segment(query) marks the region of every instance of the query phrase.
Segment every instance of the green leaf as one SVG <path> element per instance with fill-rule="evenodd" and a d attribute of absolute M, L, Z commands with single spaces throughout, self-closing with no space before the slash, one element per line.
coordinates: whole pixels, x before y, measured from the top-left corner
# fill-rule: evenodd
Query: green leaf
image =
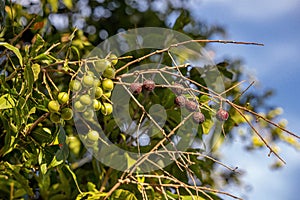
<path fill-rule="evenodd" d="M 203 131 L 204 134 L 208 134 L 214 124 L 212 120 L 205 120 L 202 125 Z"/>
<path fill-rule="evenodd" d="M 29 95 L 33 94 L 32 93 L 34 81 L 34 74 L 32 68 L 29 66 L 27 64 L 24 70 L 24 75 L 25 81 L 27 88 L 26 96 Z"/>
<path fill-rule="evenodd" d="M 81 191 L 77 181 L 77 178 L 75 174 L 71 169 L 69 165 L 64 165 L 70 173 L 74 181 L 79 192 L 82 194 L 82 191 Z"/>
<path fill-rule="evenodd" d="M 182 11 L 178 18 L 177 18 L 173 27 L 174 30 L 183 30 L 184 26 L 188 24 L 191 20 L 191 19 L 188 12 L 186 10 L 182 10 Z"/>
<path fill-rule="evenodd" d="M 6 95 L 2 95 L 0 98 L 0 110 L 7 109 L 9 109 L 15 107 L 15 99 L 9 94 L 4 94 Z"/>
<path fill-rule="evenodd" d="M 0 46 L 3 46 L 12 51 L 15 53 L 19 60 L 20 65 L 23 66 L 23 62 L 22 58 L 23 59 L 21 54 L 20 53 L 19 49 L 5 42 L 0 42 Z"/>
<path fill-rule="evenodd" d="M 26 191 L 27 192 L 29 196 L 34 196 L 33 190 L 32 189 L 29 185 L 29 181 L 25 177 L 20 174 L 20 168 L 19 166 L 15 166 L 10 164 L 7 162 L 3 163 L 5 164 L 6 168 L 10 170 L 12 173 L 14 177 L 22 186 Z"/>
<path fill-rule="evenodd" d="M 183 200 L 206 200 L 202 197 L 196 196 L 192 195 L 194 196 L 180 196 L 180 199 Z"/>
<path fill-rule="evenodd" d="M 122 189 L 119 189 L 115 190 L 111 197 L 112 200 L 122 199 L 123 200 L 138 200 L 134 194 L 127 190 Z"/>

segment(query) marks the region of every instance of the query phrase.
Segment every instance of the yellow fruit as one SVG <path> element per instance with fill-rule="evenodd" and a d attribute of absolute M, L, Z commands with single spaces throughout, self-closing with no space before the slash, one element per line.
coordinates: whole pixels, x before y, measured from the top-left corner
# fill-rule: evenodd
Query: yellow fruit
<path fill-rule="evenodd" d="M 68 102 L 69 98 L 69 97 L 68 93 L 64 92 L 60 92 L 58 95 L 58 99 L 59 103 L 64 104 Z"/>
<path fill-rule="evenodd" d="M 50 101 L 48 104 L 48 108 L 50 112 L 58 112 L 60 108 L 60 106 L 58 102 L 54 100 Z"/>

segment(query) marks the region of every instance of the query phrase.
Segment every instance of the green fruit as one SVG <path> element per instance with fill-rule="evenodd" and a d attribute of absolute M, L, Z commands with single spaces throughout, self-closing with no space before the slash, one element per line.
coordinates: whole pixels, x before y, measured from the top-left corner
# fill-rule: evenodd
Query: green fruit
<path fill-rule="evenodd" d="M 103 91 L 101 87 L 96 87 L 95 90 L 95 97 L 96 99 L 100 98 L 103 94 Z"/>
<path fill-rule="evenodd" d="M 90 87 L 94 86 L 94 80 L 93 76 L 89 75 L 84 75 L 82 79 L 82 82 L 85 87 Z"/>
<path fill-rule="evenodd" d="M 113 112 L 113 108 L 112 104 L 105 102 L 101 107 L 101 111 L 103 115 L 109 115 Z"/>
<path fill-rule="evenodd" d="M 118 58 L 115 54 L 111 54 L 109 57 L 110 62 L 111 60 L 112 65 L 116 65 L 118 61 Z"/>
<path fill-rule="evenodd" d="M 74 105 L 75 110 L 79 112 L 81 112 L 85 111 L 87 107 L 80 102 L 81 101 L 76 101 Z"/>
<path fill-rule="evenodd" d="M 72 109 L 68 108 L 63 108 L 65 109 L 62 109 L 61 113 L 61 117 L 65 120 L 69 120 L 72 119 L 73 115 L 73 113 Z"/>
<path fill-rule="evenodd" d="M 88 109 L 82 113 L 83 117 L 87 120 L 89 120 L 93 119 L 94 115 L 94 111 L 92 109 Z"/>
<path fill-rule="evenodd" d="M 103 100 L 108 99 L 111 97 L 111 92 L 105 92 L 104 94 L 103 92 L 102 99 L 105 99 Z"/>
<path fill-rule="evenodd" d="M 60 92 L 58 95 L 58 99 L 59 103 L 64 104 L 68 102 L 69 98 L 69 97 L 68 93 L 64 92 Z"/>
<path fill-rule="evenodd" d="M 101 81 L 99 79 L 95 78 L 94 81 L 94 87 L 100 87 L 101 85 Z"/>
<path fill-rule="evenodd" d="M 59 115 L 60 114 L 54 113 L 50 113 L 50 120 L 54 123 L 60 123 L 60 119 L 61 119 Z"/>
<path fill-rule="evenodd" d="M 87 143 L 92 144 L 96 142 L 99 138 L 99 136 L 98 132 L 94 130 L 90 130 L 87 135 L 86 139 Z"/>
<path fill-rule="evenodd" d="M 104 70 L 106 71 L 104 71 L 102 76 L 106 78 L 113 79 L 111 78 L 115 78 L 115 70 L 111 67 L 109 67 Z"/>
<path fill-rule="evenodd" d="M 48 108 L 50 112 L 58 112 L 60 108 L 60 106 L 58 102 L 54 100 L 50 101 L 48 104 Z"/>
<path fill-rule="evenodd" d="M 80 97 L 79 99 L 80 101 L 83 105 L 90 105 L 92 102 L 92 100 L 90 96 L 91 95 L 85 94 L 81 96 Z"/>
<path fill-rule="evenodd" d="M 81 81 L 76 80 L 72 80 L 69 85 L 69 87 L 71 91 L 76 92 L 80 90 L 81 90 L 82 86 L 80 82 Z"/>
<path fill-rule="evenodd" d="M 91 71 L 87 71 L 86 74 L 93 77 L 96 76 L 93 74 L 95 73 Z"/>
<path fill-rule="evenodd" d="M 93 107 L 95 111 L 99 111 L 100 110 L 102 105 L 101 106 L 101 102 L 95 99 L 93 101 Z"/>
<path fill-rule="evenodd" d="M 114 86 L 114 84 L 112 80 L 110 79 L 104 79 L 102 82 L 102 88 L 103 90 L 108 92 L 113 90 Z"/>
<path fill-rule="evenodd" d="M 95 70 L 100 73 L 101 72 L 103 72 L 106 68 L 111 67 L 111 62 L 106 59 L 101 59 L 95 62 Z"/>

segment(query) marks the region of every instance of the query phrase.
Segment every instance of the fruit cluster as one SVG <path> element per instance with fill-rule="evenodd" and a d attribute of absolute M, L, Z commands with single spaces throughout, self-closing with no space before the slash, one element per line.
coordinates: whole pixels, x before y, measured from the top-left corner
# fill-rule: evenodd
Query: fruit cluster
<path fill-rule="evenodd" d="M 112 79 L 116 78 L 115 77 L 115 72 L 114 65 L 116 65 L 118 60 L 115 55 L 111 54 L 108 59 L 102 59 L 97 62 L 93 69 L 88 69 L 81 73 L 81 77 L 70 81 L 69 87 L 73 94 L 74 99 L 73 102 L 73 109 L 80 114 L 82 118 L 88 121 L 93 121 L 98 110 L 105 116 L 109 115 L 113 112 L 113 108 L 112 104 L 110 100 L 111 95 L 114 88 L 114 83 Z M 93 145 L 99 139 L 99 135 L 97 131 L 90 128 L 88 132 L 84 137 L 87 145 Z"/>
<path fill-rule="evenodd" d="M 62 119 L 63 120 L 68 120 L 72 119 L 73 115 L 73 112 L 71 108 L 65 107 L 64 106 L 68 103 L 69 99 L 69 94 L 65 92 L 60 92 L 57 97 L 57 100 L 51 100 L 48 104 L 48 109 L 50 113 L 50 120 L 54 123 L 60 123 Z M 64 107 L 62 108 L 60 107 Z"/>
<path fill-rule="evenodd" d="M 185 107 L 188 110 L 195 113 L 193 113 L 193 118 L 194 122 L 201 124 L 205 121 L 205 117 L 203 113 L 200 111 L 198 102 L 197 102 L 193 100 L 189 100 L 184 94 L 184 88 L 181 84 L 177 83 L 175 83 L 172 88 L 173 92 L 177 95 L 174 101 L 175 101 L 175 104 L 181 107 Z M 221 108 L 217 111 L 216 116 L 216 118 L 220 121 L 225 121 L 228 119 L 229 115 L 227 111 Z"/>
<path fill-rule="evenodd" d="M 155 88 L 155 84 L 153 80 L 148 80 L 150 79 L 146 80 L 142 83 L 137 82 L 131 83 L 130 87 L 130 91 L 135 95 L 139 94 L 141 93 L 143 89 L 147 91 L 153 91 Z"/>

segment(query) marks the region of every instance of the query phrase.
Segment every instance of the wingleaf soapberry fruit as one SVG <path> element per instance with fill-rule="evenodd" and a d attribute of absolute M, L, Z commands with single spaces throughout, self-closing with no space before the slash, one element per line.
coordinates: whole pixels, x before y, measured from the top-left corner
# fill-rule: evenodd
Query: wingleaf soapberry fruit
<path fill-rule="evenodd" d="M 48 104 L 48 110 L 51 112 L 58 112 L 60 108 L 60 106 L 58 102 L 54 100 L 51 100 Z"/>
<path fill-rule="evenodd" d="M 198 104 L 194 101 L 189 100 L 187 101 L 186 101 L 185 105 L 188 110 L 192 111 L 196 111 L 198 107 Z"/>
<path fill-rule="evenodd" d="M 176 104 L 181 107 L 184 107 L 186 103 L 187 100 L 186 99 L 184 96 L 180 95 L 181 96 L 177 96 L 175 99 L 175 104 Z"/>
<path fill-rule="evenodd" d="M 90 130 L 87 135 L 87 140 L 85 141 L 89 144 L 93 144 L 98 140 L 99 136 L 98 132 L 94 130 Z"/>
<path fill-rule="evenodd" d="M 58 95 L 58 99 L 59 103 L 64 104 L 68 102 L 69 98 L 69 97 L 68 93 L 64 92 L 60 92 Z"/>
<path fill-rule="evenodd" d="M 112 91 L 114 87 L 114 84 L 112 80 L 110 79 L 104 79 L 102 82 L 102 89 L 106 92 Z"/>
<path fill-rule="evenodd" d="M 141 93 L 143 85 L 141 83 L 133 82 L 135 83 L 131 83 L 130 87 L 130 91 L 134 94 L 138 94 Z"/>
<path fill-rule="evenodd" d="M 71 120 L 73 116 L 73 112 L 72 109 L 68 108 L 63 108 L 61 112 L 61 117 L 65 120 Z"/>
<path fill-rule="evenodd" d="M 204 117 L 203 113 L 199 112 L 195 112 L 193 115 L 193 118 L 194 122 L 199 123 L 197 124 L 202 124 L 205 120 L 205 115 Z"/>
<path fill-rule="evenodd" d="M 80 82 L 81 81 L 74 79 L 76 80 L 72 80 L 69 84 L 69 87 L 71 91 L 76 92 L 80 90 L 81 90 L 82 86 Z"/>
<path fill-rule="evenodd" d="M 101 107 L 101 113 L 104 115 L 109 115 L 113 112 L 113 108 L 112 104 L 105 102 Z"/>
<path fill-rule="evenodd" d="M 50 113 L 50 118 L 51 122 L 56 123 L 60 123 L 60 118 L 59 114 L 55 113 Z"/>
<path fill-rule="evenodd" d="M 153 91 L 155 89 L 155 85 L 154 81 L 150 80 L 145 80 L 143 83 L 143 87 L 148 91 Z"/>
<path fill-rule="evenodd" d="M 229 113 L 225 110 L 221 108 L 222 109 L 219 109 L 216 115 L 216 118 L 220 121 L 226 121 L 228 119 L 229 115 Z"/>

